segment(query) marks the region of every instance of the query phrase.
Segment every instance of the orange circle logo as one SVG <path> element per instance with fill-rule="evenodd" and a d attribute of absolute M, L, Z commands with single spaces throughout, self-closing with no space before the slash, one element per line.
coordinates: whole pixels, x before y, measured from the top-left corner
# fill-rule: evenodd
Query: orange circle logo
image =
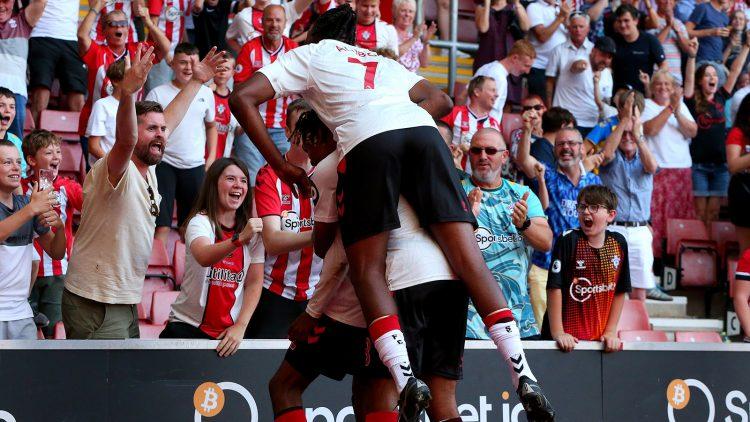
<path fill-rule="evenodd" d="M 668 401 L 673 408 L 679 410 L 687 406 L 690 400 L 690 391 L 689 387 L 685 381 L 681 379 L 673 379 L 667 387 L 666 395 Z"/>
<path fill-rule="evenodd" d="M 195 391 L 193 401 L 195 410 L 204 417 L 212 417 L 217 415 L 222 411 L 225 401 L 224 391 L 215 383 L 211 382 L 205 382 L 199 386 Z"/>

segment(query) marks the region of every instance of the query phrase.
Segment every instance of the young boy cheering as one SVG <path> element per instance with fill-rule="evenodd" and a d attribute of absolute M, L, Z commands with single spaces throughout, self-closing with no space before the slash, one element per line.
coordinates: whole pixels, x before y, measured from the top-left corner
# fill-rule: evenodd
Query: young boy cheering
<path fill-rule="evenodd" d="M 568 231 L 559 237 L 555 244 L 547 285 L 548 308 L 543 327 L 543 337 L 554 339 L 563 351 L 572 351 L 579 340 L 602 341 L 607 352 L 620 350 L 620 341 L 617 336 L 616 329 L 625 299 L 625 293 L 631 290 L 626 240 L 620 233 L 606 231 L 607 226 L 616 217 L 617 197 L 609 188 L 601 185 L 589 185 L 580 192 L 577 199 L 577 209 L 580 228 Z"/>

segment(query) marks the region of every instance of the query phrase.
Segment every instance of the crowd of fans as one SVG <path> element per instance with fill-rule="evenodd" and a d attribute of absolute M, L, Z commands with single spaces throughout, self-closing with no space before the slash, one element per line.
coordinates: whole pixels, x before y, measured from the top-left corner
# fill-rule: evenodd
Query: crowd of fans
<path fill-rule="evenodd" d="M 126 338 L 138 336 L 138 304 L 154 236 L 166 244 L 171 230 L 178 228 L 187 248 L 185 279 L 162 337 L 221 338 L 220 354 L 232 354 L 242 338 L 283 338 L 313 296 L 326 267 L 313 248 L 314 200 L 298 197 L 269 167 L 229 110 L 232 88 L 305 41 L 311 24 L 340 0 L 255 0 L 88 0 L 88 12 L 79 24 L 79 0 L 0 0 L 0 188 L 0 339 L 36 338 L 36 322 L 49 334 L 57 321 L 64 321 L 68 338 Z M 750 333 L 750 271 L 750 98 L 748 7 L 744 1 L 645 0 L 641 2 L 484 0 L 476 5 L 475 21 L 479 34 L 473 77 L 452 112 L 436 123 L 452 153 L 457 170 L 479 224 L 477 241 L 513 312 L 523 339 L 554 338 L 565 351 L 573 348 L 576 340 L 601 340 L 616 350 L 616 324 L 626 291 L 635 299 L 673 300 L 655 285 L 654 260 L 660 256 L 668 218 L 698 218 L 707 224 L 717 219 L 725 203 L 743 251 L 734 302 L 744 328 Z M 390 23 L 382 21 L 379 0 L 351 1 L 357 16 L 356 45 L 393 58 L 413 73 L 430 64 L 430 39 L 447 37 L 446 2 L 438 1 L 439 22 L 417 22 L 415 0 L 395 0 Z M 59 81 L 58 107 L 80 112 L 79 135 L 90 170 L 84 186 L 57 175 L 62 158 L 60 137 L 41 128 L 23 136 L 27 107 L 38 127 L 41 113 L 50 105 L 54 81 Z M 308 151 L 295 135 L 296 122 L 311 109 L 303 100 L 282 96 L 260 105 L 259 112 L 269 134 L 288 162 L 312 171 Z M 566 292 L 591 260 L 585 276 L 609 286 L 598 315 L 577 313 Z M 489 339 L 479 314 L 469 307 L 467 338 Z M 521 114 L 522 125 L 511 133 L 501 133 L 504 116 Z M 230 53 L 222 59 L 211 50 L 213 45 Z M 74 231 L 74 212 L 82 212 L 80 226 Z M 601 267 L 605 258 L 619 271 Z"/>

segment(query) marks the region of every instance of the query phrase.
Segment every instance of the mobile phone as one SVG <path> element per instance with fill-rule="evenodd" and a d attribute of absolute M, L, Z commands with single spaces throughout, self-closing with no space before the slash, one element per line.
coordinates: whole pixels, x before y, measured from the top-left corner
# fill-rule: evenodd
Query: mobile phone
<path fill-rule="evenodd" d="M 49 169 L 39 169 L 39 190 L 45 190 L 50 188 L 54 185 L 52 183 L 53 181 L 53 171 Z"/>

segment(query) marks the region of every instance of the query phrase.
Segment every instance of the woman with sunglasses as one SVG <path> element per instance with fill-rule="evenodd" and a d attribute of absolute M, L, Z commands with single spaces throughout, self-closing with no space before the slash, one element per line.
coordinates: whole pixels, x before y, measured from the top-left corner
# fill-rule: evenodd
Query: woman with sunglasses
<path fill-rule="evenodd" d="M 262 288 L 263 276 L 264 250 L 261 237 L 262 223 L 259 218 L 251 218 L 253 198 L 249 191 L 247 166 L 236 158 L 220 158 L 209 168 L 194 207 L 189 216 L 184 231 L 187 250 L 184 279 L 179 296 L 172 306 L 168 324 L 159 337 L 164 338 L 200 338 L 221 340 L 216 350 L 220 356 L 231 356 L 238 349 L 259 299 Z"/>

